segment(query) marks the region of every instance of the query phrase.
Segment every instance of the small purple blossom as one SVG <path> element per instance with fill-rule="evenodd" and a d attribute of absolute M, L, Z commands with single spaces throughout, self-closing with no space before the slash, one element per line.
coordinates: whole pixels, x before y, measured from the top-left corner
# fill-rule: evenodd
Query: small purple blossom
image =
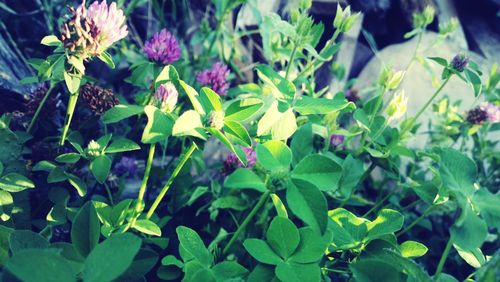
<path fill-rule="evenodd" d="M 344 135 L 342 135 L 332 134 L 330 137 L 330 145 L 334 147 L 337 147 L 343 144 L 344 142 Z"/>
<path fill-rule="evenodd" d="M 467 57 L 463 54 L 457 54 L 452 60 L 450 64 L 452 68 L 459 72 L 463 72 L 467 66 L 469 62 L 469 58 Z"/>
<path fill-rule="evenodd" d="M 220 62 L 218 62 L 213 65 L 211 69 L 204 70 L 197 74 L 197 80 L 199 84 L 211 87 L 213 91 L 222 96 L 225 96 L 229 87 L 229 84 L 227 80 L 230 73 L 228 66 Z"/>
<path fill-rule="evenodd" d="M 155 61 L 160 62 L 164 64 L 170 64 L 178 60 L 181 56 L 181 50 L 179 45 L 174 35 L 165 29 L 162 29 L 161 31 L 154 34 L 152 38 L 147 41 L 144 46 L 144 52 L 149 59 Z"/>
<path fill-rule="evenodd" d="M 492 123 L 495 123 L 500 122 L 500 107 L 496 105 L 490 103 L 484 102 L 486 103 L 482 103 L 480 107 L 486 112 L 487 120 Z"/>
<path fill-rule="evenodd" d="M 224 170 L 225 174 L 228 174 L 239 168 L 245 167 L 249 169 L 253 168 L 256 162 L 256 152 L 251 148 L 242 148 L 242 149 L 246 156 L 247 160 L 247 165 L 245 166 L 243 165 L 235 154 L 231 152 L 226 158 L 224 162 Z"/>
<path fill-rule="evenodd" d="M 125 174 L 132 175 L 136 174 L 137 166 L 137 162 L 135 158 L 131 157 L 127 157 L 123 156 L 120 160 L 115 166 L 113 170 L 113 171 L 116 175 L 121 176 Z"/>
<path fill-rule="evenodd" d="M 154 95 L 154 102 L 162 111 L 167 112 L 169 113 L 173 111 L 177 103 L 178 99 L 178 92 L 175 87 L 173 83 L 169 82 L 166 83 L 162 84 L 161 84 L 156 91 Z"/>

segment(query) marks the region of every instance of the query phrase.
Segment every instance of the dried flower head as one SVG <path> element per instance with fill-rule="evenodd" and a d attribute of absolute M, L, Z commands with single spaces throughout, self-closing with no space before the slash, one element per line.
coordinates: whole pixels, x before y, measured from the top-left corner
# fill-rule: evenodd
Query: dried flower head
<path fill-rule="evenodd" d="M 243 165 L 235 154 L 231 152 L 226 158 L 224 162 L 224 174 L 228 174 L 239 168 L 245 167 L 249 169 L 252 169 L 256 163 L 256 152 L 251 148 L 242 148 L 242 149 L 246 156 L 247 161 L 247 165 L 245 166 Z"/>
<path fill-rule="evenodd" d="M 111 108 L 120 103 L 111 90 L 102 88 L 98 86 L 92 85 L 87 83 L 81 87 L 80 92 L 82 99 L 90 110 L 96 115 L 100 115 Z"/>
<path fill-rule="evenodd" d="M 104 0 L 100 4 L 97 0 L 91 4 L 88 9 L 85 6 L 85 0 L 82 3 L 76 10 L 72 7 L 69 8 L 70 16 L 69 20 L 64 23 L 61 29 L 61 38 L 65 48 L 77 55 L 82 59 L 86 60 L 94 56 L 98 56 L 117 41 L 127 36 L 128 32 L 126 24 L 126 19 L 122 10 L 117 8 L 114 2 L 109 5 Z"/>
<path fill-rule="evenodd" d="M 25 104 L 26 109 L 25 114 L 29 115 L 33 115 L 36 111 L 39 105 L 46 94 L 48 90 L 47 85 L 42 85 L 33 91 L 31 95 L 28 98 Z M 54 96 L 50 96 L 41 111 L 41 114 L 48 117 L 52 117 L 55 115 L 57 107 L 57 98 Z"/>
<path fill-rule="evenodd" d="M 224 111 L 220 110 L 218 111 L 213 111 L 210 113 L 208 123 L 209 121 L 209 126 L 219 130 L 223 128 L 224 124 L 224 119 L 225 115 Z"/>
<path fill-rule="evenodd" d="M 469 62 L 469 58 L 467 57 L 463 54 L 457 54 L 452 60 L 450 64 L 453 69 L 459 72 L 463 72 L 467 66 Z"/>
<path fill-rule="evenodd" d="M 225 96 L 229 87 L 229 84 L 227 80 L 230 72 L 226 64 L 219 62 L 213 65 L 211 69 L 205 70 L 197 74 L 197 81 L 202 85 L 209 86 L 214 91 L 221 96 Z"/>
<path fill-rule="evenodd" d="M 168 83 L 161 84 L 156 91 L 153 97 L 153 103 L 159 108 L 163 111 L 169 113 L 173 111 L 177 103 L 178 99 L 178 92 L 176 88 L 172 82 L 166 82 Z"/>
<path fill-rule="evenodd" d="M 147 41 L 144 46 L 144 52 L 149 59 L 158 62 L 165 64 L 170 64 L 178 60 L 181 56 L 181 50 L 179 45 L 175 37 L 170 32 L 163 28 L 161 31 L 154 34 L 152 38 Z"/>

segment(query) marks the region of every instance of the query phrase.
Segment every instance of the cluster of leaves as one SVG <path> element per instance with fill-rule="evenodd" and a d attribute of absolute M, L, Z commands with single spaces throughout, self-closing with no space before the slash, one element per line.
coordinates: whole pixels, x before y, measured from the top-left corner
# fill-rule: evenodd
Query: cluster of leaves
<path fill-rule="evenodd" d="M 498 234 L 500 218 L 498 186 L 498 154 L 489 133 L 498 130 L 498 123 L 468 124 L 446 98 L 434 105 L 437 118 L 430 126 L 430 142 L 422 149 L 410 147 L 407 140 L 419 134 L 419 117 L 452 78 L 457 77 L 472 86 L 474 94 L 498 105 L 500 75 L 495 68 L 483 86 L 480 68 L 472 62 L 462 70 L 443 58 L 428 58 L 441 66 L 440 87 L 417 115 L 398 122 L 407 108 L 398 92 L 406 73 L 385 67 L 362 101 L 348 101 L 346 91 L 330 94 L 327 89 L 317 89 L 314 72 L 333 58 L 340 47 L 338 36 L 349 30 L 359 16 L 338 6 L 333 26 L 336 31 L 321 49 L 317 46 L 326 28 L 308 15 L 312 1 L 301 0 L 286 19 L 275 13 L 259 17 L 259 32 L 262 38 L 262 52 L 267 63 L 255 64 L 256 78 L 234 85 L 224 97 L 193 80 L 195 66 L 206 64 L 214 54 L 227 61 L 238 53 L 239 45 L 230 46 L 230 58 L 225 49 L 235 38 L 225 24 L 231 14 L 243 1 L 215 0 L 215 30 L 202 30 L 191 43 L 202 43 L 202 52 L 183 46 L 183 61 L 166 66 L 150 61 L 131 43 L 113 51 L 114 58 L 130 62 L 126 82 L 133 87 L 134 99 L 121 98 L 121 103 L 105 112 L 92 128 L 92 134 L 72 130 L 57 155 L 32 163 L 31 142 L 43 135 L 42 128 L 36 133 L 10 130 L 9 115 L 0 118 L 0 220 L 0 263 L 3 268 L 2 278 L 7 281 L 138 281 L 153 280 L 212 281 L 455 281 L 465 279 L 484 282 L 496 279 L 499 267 Z M 84 64 L 67 57 L 58 38 L 50 35 L 41 42 L 56 49 L 46 60 L 31 60 L 39 75 L 24 82 L 50 81 L 52 88 L 64 79 L 68 94 L 75 95 L 82 83 L 93 80 L 88 73 L 84 77 Z M 165 111 L 152 101 L 155 93 L 165 83 L 173 84 L 180 98 L 173 111 Z M 117 159 L 132 156 L 146 160 L 140 168 L 141 182 L 134 175 L 116 176 Z M 414 29 L 406 37 L 420 36 L 435 17 L 431 8 L 414 17 Z M 215 158 L 221 151 L 237 160 L 235 164 Z M 113 57 L 105 52 L 100 59 L 114 68 Z M 71 69 L 79 74 L 67 74 L 64 61 L 73 61 Z M 132 0 L 125 12 L 130 13 L 140 2 Z M 452 31 L 453 27 L 443 27 L 443 35 Z M 163 154 L 160 161 L 155 151 L 159 147 Z M 391 103 L 384 102 L 388 95 L 395 97 Z M 342 136 L 341 143 L 331 141 Z M 238 68 L 232 70 L 241 78 Z M 349 81 L 345 90 L 355 82 Z"/>

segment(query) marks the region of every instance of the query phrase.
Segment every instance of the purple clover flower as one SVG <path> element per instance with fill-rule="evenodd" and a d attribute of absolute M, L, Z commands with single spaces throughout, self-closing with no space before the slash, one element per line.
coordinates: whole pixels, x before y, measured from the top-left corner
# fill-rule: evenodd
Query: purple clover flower
<path fill-rule="evenodd" d="M 117 41 L 126 37 L 128 33 L 126 22 L 126 18 L 122 10 L 118 8 L 115 2 L 112 3 L 108 6 L 105 0 L 100 3 L 96 0 L 88 8 L 86 17 L 94 24 L 97 29 L 97 36 L 100 47 L 101 50 L 105 50 Z M 84 6 L 85 1 L 83 3 Z"/>
<path fill-rule="evenodd" d="M 170 64 L 178 60 L 181 56 L 181 50 L 179 45 L 174 35 L 165 29 L 162 29 L 161 31 L 154 34 L 152 38 L 147 41 L 144 46 L 144 52 L 149 59 L 158 62 L 165 64 Z"/>
<path fill-rule="evenodd" d="M 345 139 L 344 135 L 342 135 L 332 134 L 330 137 L 330 145 L 333 147 L 337 147 L 343 144 Z"/>
<path fill-rule="evenodd" d="M 136 174 L 137 166 L 137 162 L 135 158 L 131 157 L 124 157 L 126 156 L 122 157 L 118 163 L 114 166 L 113 173 L 119 176 L 121 176 L 125 174 L 132 175 Z"/>
<path fill-rule="evenodd" d="M 480 108 L 486 112 L 486 116 L 488 121 L 491 123 L 495 123 L 500 122 L 500 107 L 491 103 L 488 103 L 486 102 L 481 104 Z"/>
<path fill-rule="evenodd" d="M 157 106 L 163 111 L 169 113 L 173 111 L 177 103 L 178 99 L 178 92 L 175 87 L 173 83 L 169 82 L 166 83 L 162 84 L 161 84 L 156 91 L 154 95 L 154 101 Z"/>
<path fill-rule="evenodd" d="M 228 174 L 232 172 L 238 168 L 240 168 L 244 167 L 251 170 L 256 163 L 256 152 L 251 148 L 242 148 L 242 149 L 246 156 L 247 160 L 247 165 L 245 166 L 243 165 L 235 154 L 231 152 L 226 158 L 224 162 L 224 170 L 225 174 Z"/>
<path fill-rule="evenodd" d="M 218 62 L 213 65 L 211 69 L 204 70 L 198 73 L 196 80 L 202 85 L 211 87 L 213 91 L 222 96 L 226 95 L 229 88 L 229 84 L 227 80 L 230 73 L 228 66 L 220 62 Z"/>

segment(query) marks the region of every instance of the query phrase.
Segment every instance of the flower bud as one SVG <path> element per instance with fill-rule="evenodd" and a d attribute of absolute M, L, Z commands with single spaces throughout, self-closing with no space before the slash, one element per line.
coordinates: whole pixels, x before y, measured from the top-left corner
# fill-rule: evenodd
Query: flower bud
<path fill-rule="evenodd" d="M 304 10 L 307 10 L 311 8 L 312 4 L 312 0 L 300 0 L 299 5 L 300 8 Z"/>
<path fill-rule="evenodd" d="M 175 87 L 173 83 L 167 82 L 168 83 L 161 84 L 156 91 L 154 95 L 154 99 L 153 100 L 155 105 L 163 111 L 169 113 L 173 111 L 177 103 L 178 99 L 178 92 Z"/>
<path fill-rule="evenodd" d="M 98 157 L 102 155 L 102 149 L 100 145 L 100 144 L 93 140 L 91 140 L 88 145 L 87 148 L 87 155 L 91 157 Z"/>
<path fill-rule="evenodd" d="M 330 145 L 335 148 L 343 144 L 345 139 L 344 135 L 334 134 L 333 133 L 330 137 Z"/>
<path fill-rule="evenodd" d="M 390 90 L 398 88 L 405 75 L 405 71 L 397 71 L 397 72 L 392 69 L 386 68 L 384 68 L 380 77 L 379 82 L 382 85 L 388 90 Z"/>
<path fill-rule="evenodd" d="M 388 120 L 390 121 L 395 119 L 399 119 L 401 117 L 406 113 L 407 107 L 408 98 L 405 95 L 405 94 L 404 90 L 400 90 L 402 91 L 397 92 L 394 97 L 389 104 L 386 110 L 386 112 L 388 116 Z"/>
<path fill-rule="evenodd" d="M 350 6 L 347 6 L 345 10 L 342 10 L 342 8 L 338 3 L 337 8 L 336 15 L 334 21 L 334 27 L 342 32 L 347 32 L 353 25 L 360 15 L 360 13 L 357 13 L 353 15 L 351 15 L 351 11 Z"/>
<path fill-rule="evenodd" d="M 469 58 L 464 55 L 466 54 L 457 54 L 452 60 L 450 64 L 451 67 L 455 70 L 459 72 L 463 72 L 467 66 L 469 62 Z"/>
<path fill-rule="evenodd" d="M 424 10 L 422 14 L 425 21 L 424 20 L 426 26 L 432 23 L 434 19 L 435 13 L 435 9 L 431 6 L 427 6 Z"/>
<path fill-rule="evenodd" d="M 210 114 L 209 119 L 209 123 L 210 127 L 214 128 L 219 130 L 223 128 L 224 124 L 224 115 L 225 117 L 224 111 L 220 110 L 218 111 L 212 111 Z"/>

